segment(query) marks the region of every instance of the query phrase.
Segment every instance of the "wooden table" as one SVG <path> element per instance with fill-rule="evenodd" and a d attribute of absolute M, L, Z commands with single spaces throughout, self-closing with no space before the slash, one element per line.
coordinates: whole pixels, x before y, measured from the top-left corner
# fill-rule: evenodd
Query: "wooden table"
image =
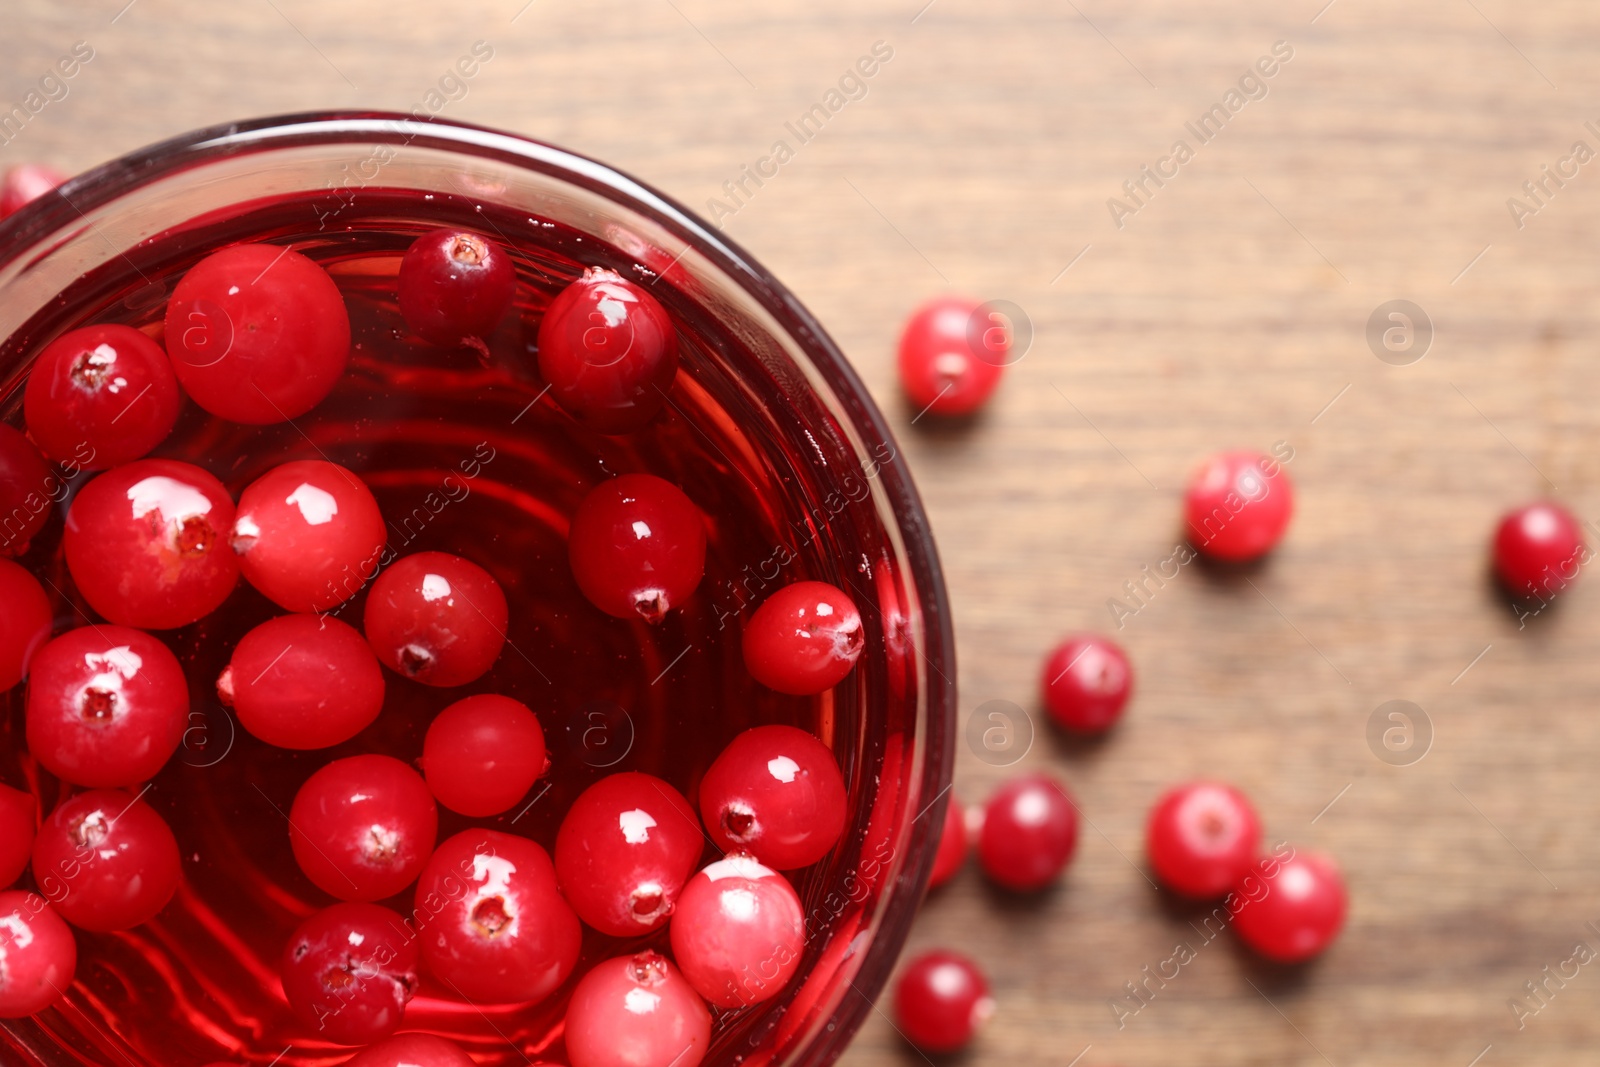
<path fill-rule="evenodd" d="M 970 800 L 1018 769 L 1054 769 L 1070 782 L 1090 823 L 1065 884 L 1028 904 L 1001 902 L 970 870 L 926 907 L 913 946 L 958 945 L 988 966 L 1001 1007 L 970 1062 L 1079 1064 L 1483 1064 L 1589 1062 L 1600 1031 L 1600 967 L 1583 967 L 1519 1025 L 1508 1002 L 1600 936 L 1596 707 L 1600 630 L 1592 578 L 1522 628 L 1485 580 L 1484 545 L 1501 510 L 1546 492 L 1600 515 L 1600 375 L 1596 371 L 1600 162 L 1563 164 L 1576 140 L 1600 152 L 1599 8 L 1588 0 L 1435 0 L 1414 4 L 1327 0 L 939 0 L 734 3 L 709 0 L 258 2 L 200 6 L 171 0 L 10 0 L 0 45 L 0 101 L 19 101 L 80 40 L 94 56 L 0 151 L 0 163 L 35 158 L 78 169 L 175 132 L 232 117 L 358 104 L 408 110 L 441 88 L 444 116 L 519 129 L 616 163 L 702 209 L 881 41 L 893 54 L 836 114 L 724 223 L 829 325 L 895 421 L 939 534 L 956 610 L 962 713 L 991 698 L 1032 706 L 1039 658 L 1063 631 L 1112 628 L 1137 663 L 1140 691 L 1124 725 L 1102 745 L 1069 746 L 1045 730 L 1017 769 L 991 768 L 963 750 L 956 780 Z M 1345 936 L 1319 964 L 1294 972 L 1262 967 L 1219 940 L 1120 1027 L 1108 1002 L 1195 933 L 1141 875 L 1142 818 L 1163 784 L 1201 773 L 1236 781 L 1260 803 L 1271 837 L 1332 852 L 1348 872 L 1353 904 Z M 1264 567 L 1235 577 L 1186 566 L 1117 631 L 1106 602 L 1172 552 L 1182 480 L 1208 450 L 1289 446 L 1300 509 L 1287 542 Z M 915 425 L 895 389 L 891 351 L 912 303 L 947 289 L 1012 301 L 1027 311 L 1036 336 L 982 420 L 960 431 Z M 1366 743 L 1368 717 L 1389 699 L 1414 700 L 1433 724 L 1431 752 L 1409 767 L 1380 762 Z M 1398 298 L 1423 307 L 1435 332 L 1426 357 L 1407 366 L 1380 362 L 1365 337 L 1373 309 Z M 853 1066 L 921 1063 L 877 1015 L 846 1057 Z M 1544 165 L 1577 173 L 1517 214 L 1507 206 Z M 465 84 L 439 80 L 480 39 L 494 56 Z M 1132 202 L 1122 191 L 1145 164 L 1177 173 Z M 1187 129 L 1217 103 L 1226 124 L 1204 143 Z M 1225 97 L 1281 41 L 1274 72 Z M 1178 138 L 1194 151 L 1180 167 L 1168 157 Z"/>

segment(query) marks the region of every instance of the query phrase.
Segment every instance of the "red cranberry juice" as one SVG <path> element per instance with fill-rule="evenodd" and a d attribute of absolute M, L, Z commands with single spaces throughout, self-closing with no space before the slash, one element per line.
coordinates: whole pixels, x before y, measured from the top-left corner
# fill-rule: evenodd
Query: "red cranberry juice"
<path fill-rule="evenodd" d="M 193 707 L 183 747 L 143 795 L 176 833 L 185 866 L 182 888 L 158 919 L 122 934 L 78 934 L 78 978 L 58 1008 L 13 1024 L 0 1041 L 26 1062 L 197 1066 L 214 1060 L 299 1065 L 340 1063 L 354 1051 L 331 1045 L 293 1020 L 282 997 L 277 964 L 292 928 L 329 901 L 300 872 L 291 853 L 286 813 L 302 781 L 330 760 L 372 751 L 414 761 L 433 714 L 472 693 L 502 693 L 529 704 L 543 721 L 552 765 L 524 800 L 499 818 L 469 820 L 440 808 L 439 841 L 472 825 L 524 835 L 551 849 L 563 813 L 581 790 L 608 773 L 636 769 L 663 777 L 692 799 L 703 770 L 734 735 L 753 724 L 788 723 L 814 732 L 841 757 L 853 810 L 883 806 L 898 790 L 900 739 L 902 694 L 916 690 L 914 661 L 884 671 L 883 590 L 899 587 L 887 534 L 852 515 L 872 470 L 843 476 L 796 417 L 783 423 L 778 376 L 691 299 L 620 251 L 554 224 L 446 197 L 365 193 L 320 231 L 305 199 L 279 200 L 195 223 L 89 275 L 0 349 L 0 366 L 13 366 L 61 331 L 94 322 L 123 322 L 159 336 L 166 298 L 186 269 L 213 248 L 245 240 L 289 244 L 323 264 L 342 290 L 352 316 L 353 360 L 335 393 L 305 417 L 263 428 L 222 422 L 186 401 L 176 432 L 152 455 L 194 462 L 223 480 L 233 495 L 281 462 L 325 458 L 361 474 L 383 507 L 393 557 L 431 549 L 463 555 L 491 571 L 511 604 L 507 646 L 489 675 L 460 689 L 432 689 L 388 672 L 384 713 L 351 742 L 311 753 L 272 748 L 245 733 L 216 698 L 215 681 L 242 635 L 280 611 L 243 581 L 218 613 L 162 635 L 186 668 Z M 651 287 L 677 323 L 683 365 L 665 408 L 647 428 L 623 438 L 584 431 L 553 404 L 537 377 L 534 341 L 542 308 L 587 266 L 599 265 Z M 583 493 L 608 477 L 635 470 L 680 484 L 708 518 L 707 575 L 692 598 L 656 626 L 610 618 L 584 600 L 569 569 L 565 534 Z M 488 340 L 488 353 L 433 346 L 408 333 L 394 302 L 399 257 L 417 234 L 445 224 L 481 231 L 512 250 L 519 278 L 517 308 Z M 775 587 L 806 578 L 836 583 L 862 606 L 868 647 L 853 679 L 816 699 L 783 696 L 753 683 L 740 660 L 739 623 Z M 554 997 L 534 1006 L 473 1006 L 424 978 L 401 1027 L 455 1038 L 484 1065 L 564 1060 L 560 1025 L 572 984 L 592 964 L 627 951 L 668 945 L 665 927 L 649 938 L 622 941 L 587 931 L 578 972 Z M 885 843 L 864 842 L 858 816 L 831 857 L 794 878 L 807 910 L 807 959 L 815 959 L 839 933 L 853 937 L 865 895 L 833 892 L 852 871 L 868 886 L 885 860 Z M 56 632 L 92 619 L 61 558 L 62 515 L 86 476 L 67 473 L 49 524 L 19 561 L 46 579 L 57 609 Z M 23 750 L 22 686 L 3 697 L 0 779 L 31 789 L 49 812 L 63 791 Z M 709 1062 L 738 1058 L 771 1040 L 775 1017 L 763 1008 L 720 1015 Z M 366 594 L 361 592 L 329 612 L 359 628 Z M 20 372 L 8 383 L 7 420 L 20 427 Z M 416 924 L 419 904 L 408 890 L 385 903 Z M 348 575 L 353 590 L 371 575 Z"/>

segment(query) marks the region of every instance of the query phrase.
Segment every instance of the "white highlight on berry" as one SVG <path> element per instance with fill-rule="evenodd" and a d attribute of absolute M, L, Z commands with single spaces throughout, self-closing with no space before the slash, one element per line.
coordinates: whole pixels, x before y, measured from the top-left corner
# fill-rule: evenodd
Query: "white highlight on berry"
<path fill-rule="evenodd" d="M 768 761 L 767 768 L 773 778 L 786 784 L 793 783 L 799 772 L 799 766 L 792 758 L 785 756 L 778 756 Z"/>
<path fill-rule="evenodd" d="M 285 500 L 286 504 L 297 506 L 305 522 L 312 526 L 324 525 L 332 521 L 338 514 L 338 507 L 335 498 L 324 490 L 305 482 L 297 487 Z"/>
<path fill-rule="evenodd" d="M 425 601 L 432 602 L 450 597 L 452 593 L 452 589 L 447 579 L 443 576 L 429 573 L 425 576 L 421 588 L 421 592 Z"/>
<path fill-rule="evenodd" d="M 754 893 L 747 889 L 740 888 L 724 891 L 720 898 L 720 909 L 725 916 L 736 921 L 748 921 L 754 918 L 759 908 L 759 904 Z"/>
<path fill-rule="evenodd" d="M 649 841 L 649 830 L 657 825 L 653 817 L 640 808 L 620 813 L 619 818 L 619 827 L 623 834 L 625 841 L 630 844 L 640 844 Z"/>
<path fill-rule="evenodd" d="M 647 523 L 641 520 L 637 520 L 632 523 L 632 528 L 637 540 L 645 540 L 651 537 L 652 533 L 651 529 Z"/>
<path fill-rule="evenodd" d="M 184 518 L 208 514 L 212 508 L 211 501 L 197 489 L 185 483 L 163 476 L 155 476 L 138 481 L 126 491 L 133 508 L 132 515 L 134 519 L 143 518 L 153 512 L 158 512 L 169 523 L 175 523 Z"/>
<path fill-rule="evenodd" d="M 661 999 L 659 995 L 644 989 L 636 987 L 628 990 L 624 998 L 624 1007 L 628 1012 L 639 1015 L 646 1015 L 654 1013 L 660 1005 Z"/>
<path fill-rule="evenodd" d="M 754 880 L 777 876 L 776 872 L 762 864 L 752 856 L 741 854 L 727 856 L 705 867 L 701 873 L 705 875 L 709 881 L 715 882 L 725 878 L 742 878 Z"/>

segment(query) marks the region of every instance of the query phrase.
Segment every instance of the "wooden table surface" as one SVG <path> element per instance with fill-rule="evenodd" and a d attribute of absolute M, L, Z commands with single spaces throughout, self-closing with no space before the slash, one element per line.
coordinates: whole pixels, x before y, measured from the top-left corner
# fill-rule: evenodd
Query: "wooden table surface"
<path fill-rule="evenodd" d="M 992 698 L 1034 709 L 1039 657 L 1066 630 L 1111 629 L 1135 659 L 1140 687 L 1125 723 L 1102 745 L 1073 747 L 1044 730 L 1016 768 L 991 767 L 963 749 L 956 786 L 969 799 L 1020 769 L 1054 769 L 1070 783 L 1090 824 L 1065 883 L 1025 906 L 999 900 L 970 869 L 926 906 L 912 943 L 964 948 L 990 969 L 1000 1011 L 967 1062 L 1115 1065 L 1590 1063 L 1600 1029 L 1600 968 L 1583 967 L 1536 1002 L 1524 990 L 1600 939 L 1596 707 L 1600 590 L 1591 578 L 1522 628 L 1485 580 L 1485 543 L 1501 510 L 1543 493 L 1600 516 L 1600 379 L 1595 370 L 1600 217 L 1600 152 L 1600 9 L 1590 0 L 1332 0 L 768 0 L 366 2 L 118 0 L 7 0 L 0 43 L 0 103 L 18 102 L 81 40 L 94 55 L 0 152 L 76 170 L 176 132 L 221 120 L 319 107 L 417 107 L 478 40 L 494 54 L 469 83 L 444 83 L 442 115 L 524 131 L 615 163 L 699 208 L 786 138 L 795 155 L 723 223 L 829 325 L 895 423 L 937 530 L 955 605 L 962 715 Z M 1218 940 L 1122 1024 L 1108 1002 L 1196 934 L 1141 874 L 1143 814 L 1162 785 L 1199 773 L 1236 781 L 1257 800 L 1271 837 L 1333 853 L 1348 873 L 1353 905 L 1344 938 L 1314 967 L 1266 969 Z M 1208 450 L 1290 447 L 1299 514 L 1271 561 L 1243 577 L 1186 567 L 1117 627 L 1107 602 L 1173 552 L 1182 480 Z M 891 351 L 912 303 L 949 290 L 1012 301 L 1031 318 L 1035 340 L 978 423 L 957 431 L 916 424 L 895 390 Z M 1415 701 L 1432 725 L 1432 749 L 1409 767 L 1380 762 L 1366 741 L 1369 716 L 1391 698 Z M 1400 298 L 1424 308 L 1434 334 L 1424 357 L 1406 366 L 1380 361 L 1366 339 L 1374 308 Z M 785 132 L 878 42 L 893 54 L 807 144 Z M 877 1014 L 845 1058 L 852 1067 L 921 1064 Z M 1122 189 L 1183 139 L 1193 156 L 1136 205 Z M 1204 143 L 1185 127 L 1219 102 L 1228 122 Z M 1533 200 L 1522 189 L 1547 167 L 1569 175 Z M 1276 44 L 1280 57 L 1271 78 L 1245 78 Z"/>

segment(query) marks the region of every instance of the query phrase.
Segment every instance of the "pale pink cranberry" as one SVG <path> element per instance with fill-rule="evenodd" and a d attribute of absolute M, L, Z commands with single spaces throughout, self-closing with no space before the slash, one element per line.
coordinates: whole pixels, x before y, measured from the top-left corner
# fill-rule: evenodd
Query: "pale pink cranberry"
<path fill-rule="evenodd" d="M 507 811 L 523 798 L 548 765 L 544 733 L 536 716 L 524 704 L 504 696 L 487 694 L 461 699 L 436 715 L 425 736 L 421 763 L 427 783 L 439 803 L 451 810 L 472 817 L 486 817 Z"/>
<path fill-rule="evenodd" d="M 709 767 L 699 787 L 699 807 L 708 833 L 723 851 L 747 851 L 763 863 L 781 870 L 792 870 L 814 864 L 830 851 L 843 832 L 848 810 L 846 792 L 840 768 L 831 750 L 808 732 L 782 724 L 749 728 L 735 738 Z"/>
<path fill-rule="evenodd" d="M 424 963 L 446 990 L 472 1002 L 497 1004 L 541 1001 L 565 981 L 577 963 L 582 937 L 580 921 L 558 890 L 553 866 L 545 850 L 530 840 L 491 830 L 466 830 L 442 843 L 419 879 L 416 898 Z"/>
<path fill-rule="evenodd" d="M 165 344 L 180 383 L 198 405 L 215 416 L 242 424 L 267 425 L 291 420 L 311 410 L 330 393 L 344 372 L 350 351 L 351 329 L 343 297 L 329 275 L 311 259 L 285 247 L 246 243 L 209 254 L 187 272 L 175 288 L 165 313 Z"/>
<path fill-rule="evenodd" d="M 51 472 L 40 452 L 20 431 L 0 422 L 0 555 L 14 557 L 25 552 L 34 538 L 48 521 L 55 498 L 52 489 L 59 493 L 60 482 Z"/>
<path fill-rule="evenodd" d="M 226 541 L 234 520 L 234 504 L 223 485 L 206 471 L 185 462 L 148 458 L 101 473 L 78 492 L 68 514 L 63 542 L 66 559 L 75 584 L 97 613 L 116 624 L 143 629 L 173 629 L 197 621 L 221 606 L 238 582 L 238 560 Z"/>
<path fill-rule="evenodd" d="M 218 683 L 219 699 L 233 707 L 242 726 L 255 737 L 275 746 L 292 749 L 320 749 L 348 741 L 376 720 L 382 708 L 386 686 L 383 673 L 370 646 L 355 628 L 329 616 L 301 614 L 277 617 L 255 627 L 240 640 Z"/>
<path fill-rule="evenodd" d="M 8 167 L 0 177 L 0 220 L 9 217 L 26 204 L 56 188 L 66 181 L 67 176 L 52 167 L 40 164 L 20 164 Z"/>
<path fill-rule="evenodd" d="M 317 887 L 341 900 L 367 902 L 394 896 L 412 883 L 427 862 L 437 836 L 437 807 L 421 776 L 401 761 L 387 756 L 369 754 L 332 761 L 311 776 L 298 791 L 289 814 L 291 846 L 300 868 Z"/>
<path fill-rule="evenodd" d="M 134 785 L 154 777 L 178 748 L 189 718 L 189 693 L 183 669 L 171 651 L 156 638 L 137 630 L 108 625 L 74 629 L 47 643 L 34 657 L 26 704 L 26 734 L 30 752 L 53 774 L 75 784 L 97 788 Z"/>
<path fill-rule="evenodd" d="M 123 790 L 96 790 L 72 796 L 55 809 L 40 829 L 32 853 L 33 879 L 63 918 L 78 928 L 100 933 L 131 929 L 154 918 L 172 898 L 181 880 L 181 866 L 176 840 L 166 822 L 146 802 Z"/>
<path fill-rule="evenodd" d="M 0 783 L 0 890 L 13 885 L 28 867 L 36 831 L 37 813 L 37 802 L 31 794 Z"/>
<path fill-rule="evenodd" d="M 240 558 L 240 571 L 249 583 L 281 607 L 294 612 L 323 611 L 356 594 L 377 569 L 388 531 L 371 490 L 349 470 L 333 463 L 315 460 L 291 462 L 278 466 L 251 484 L 241 496 L 229 541 Z"/>
<path fill-rule="evenodd" d="M 666 923 L 682 886 L 693 873 L 705 846 L 699 820 L 689 803 L 668 782 L 644 773 L 626 772 L 607 776 L 581 793 L 564 816 L 555 844 L 554 861 L 560 888 L 584 922 L 603 933 L 618 937 L 637 937 Z"/>
<path fill-rule="evenodd" d="M 625 434 L 646 425 L 662 407 L 676 375 L 678 364 L 677 337 L 667 313 L 646 290 L 609 269 L 589 268 L 550 303 L 540 324 L 538 339 L 539 369 L 555 400 L 580 423 L 603 434 Z"/>
<path fill-rule="evenodd" d="M 343 1067 L 476 1067 L 475 1061 L 455 1043 L 431 1034 L 419 1033 L 402 1033 L 386 1039 L 371 1046 L 347 1062 Z"/>
<path fill-rule="evenodd" d="M 668 611 L 681 605 L 695 590 L 704 574 L 706 543 L 704 517 L 679 487 L 660 478 L 643 474 L 624 474 L 593 488 L 576 509 L 569 531 L 569 556 L 574 577 L 585 596 L 599 609 L 618 618 L 659 622 Z"/>
<path fill-rule="evenodd" d="M 418 949 L 400 914 L 371 903 L 341 903 L 322 909 L 301 923 L 290 937 L 280 961 L 280 973 L 286 999 L 300 1022 L 319 1038 L 341 1045 L 365 1045 L 395 1033 L 418 984 Z"/>
<path fill-rule="evenodd" d="M 800 581 L 780 589 L 767 598 L 745 626 L 742 638 L 742 653 L 747 668 L 757 681 L 776 691 L 793 695 L 814 695 L 833 688 L 849 674 L 864 649 L 865 636 L 860 615 L 853 601 L 839 589 L 822 581 Z"/>
<path fill-rule="evenodd" d="M 965 812 L 958 798 L 952 793 L 949 798 L 944 821 L 929 882 L 929 889 L 935 888 L 949 881 L 965 865 L 969 844 L 968 835 L 965 823 Z"/>
<path fill-rule="evenodd" d="M 487 571 L 466 559 L 440 552 L 422 552 L 399 559 L 375 580 L 365 607 L 365 635 L 383 664 L 413 681 L 442 688 L 474 682 L 492 667 L 507 640 L 508 606 L 500 585 Z"/>
<path fill-rule="evenodd" d="M 30 370 L 24 398 L 24 409 L 30 435 L 50 459 L 82 469 L 99 470 L 139 460 L 164 441 L 176 423 L 182 398 L 166 352 L 147 335 L 126 325 L 104 324 L 69 331 L 44 348 Z"/>
<path fill-rule="evenodd" d="M 0 892 L 0 1019 L 22 1018 L 42 1012 L 61 998 L 73 980 L 77 959 L 76 945 L 72 932 L 45 900 L 36 894 L 18 891 Z"/>
<path fill-rule="evenodd" d="M 572 1067 L 697 1067 L 710 1045 L 711 1020 L 709 1011 L 679 972 L 660 953 L 645 951 L 635 955 L 610 959 L 596 965 L 582 978 L 575 989 L 565 1017 L 564 1036 Z"/>
<path fill-rule="evenodd" d="M 670 927 L 671 947 L 680 968 L 692 987 L 714 1007 L 735 1008 L 762 1002 L 778 994 L 800 966 L 805 934 L 802 907 L 798 895 L 785 877 L 746 855 L 735 854 L 713 863 L 690 879 L 680 894 Z"/>
<path fill-rule="evenodd" d="M 0 613 L 0 694 L 12 688 L 28 675 L 34 656 L 49 639 L 53 623 L 53 614 L 49 600 L 39 581 L 24 568 L 0 557 L 0 603 L 5 605 L 5 611 Z"/>

